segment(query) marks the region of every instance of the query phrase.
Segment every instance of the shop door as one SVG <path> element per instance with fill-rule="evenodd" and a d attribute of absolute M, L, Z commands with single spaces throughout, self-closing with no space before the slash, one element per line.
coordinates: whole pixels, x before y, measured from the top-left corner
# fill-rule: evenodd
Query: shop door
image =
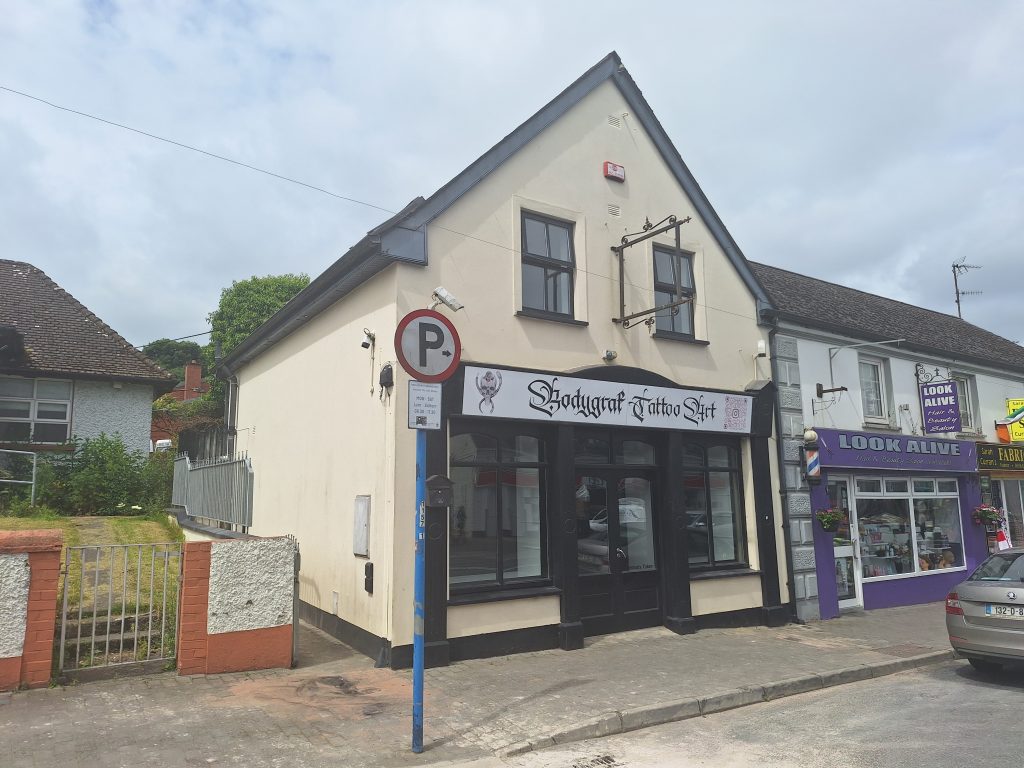
<path fill-rule="evenodd" d="M 844 511 L 844 517 L 833 537 L 834 565 L 839 609 L 862 606 L 860 556 L 856 533 L 855 516 L 852 511 L 850 491 L 851 486 L 849 478 L 835 478 L 828 481 L 827 490 L 831 508 Z"/>
<path fill-rule="evenodd" d="M 587 468 L 577 479 L 578 564 L 581 617 L 586 635 L 604 634 L 660 624 L 662 620 L 655 549 L 655 522 L 653 473 L 637 470 L 604 470 Z"/>

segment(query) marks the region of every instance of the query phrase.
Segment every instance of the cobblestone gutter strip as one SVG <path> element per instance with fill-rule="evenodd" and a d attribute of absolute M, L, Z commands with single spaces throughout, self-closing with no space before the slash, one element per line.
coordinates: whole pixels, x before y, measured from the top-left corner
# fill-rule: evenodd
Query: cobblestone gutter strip
<path fill-rule="evenodd" d="M 834 686 L 880 677 L 945 661 L 955 658 L 952 650 L 942 650 L 899 659 L 864 664 L 842 669 L 787 679 L 760 685 L 722 691 L 700 699 L 690 698 L 662 704 L 655 704 L 607 714 L 584 721 L 574 726 L 549 735 L 512 744 L 499 751 L 498 757 L 510 757 L 560 744 L 602 737 L 729 710 Z"/>

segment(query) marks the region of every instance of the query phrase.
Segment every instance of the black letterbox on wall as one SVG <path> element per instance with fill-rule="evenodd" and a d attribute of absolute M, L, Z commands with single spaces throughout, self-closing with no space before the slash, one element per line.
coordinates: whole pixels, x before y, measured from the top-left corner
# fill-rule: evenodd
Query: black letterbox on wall
<path fill-rule="evenodd" d="M 451 505 L 452 487 L 453 485 L 449 478 L 439 475 L 433 475 L 427 479 L 426 484 L 427 495 L 426 502 L 426 506 L 437 507 L 448 507 Z"/>

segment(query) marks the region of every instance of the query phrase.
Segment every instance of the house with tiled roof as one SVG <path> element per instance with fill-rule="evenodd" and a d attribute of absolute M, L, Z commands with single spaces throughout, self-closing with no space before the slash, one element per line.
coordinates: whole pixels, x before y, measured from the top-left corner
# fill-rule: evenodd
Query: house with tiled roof
<path fill-rule="evenodd" d="M 954 316 L 763 264 L 749 264 L 771 301 L 773 375 L 778 387 L 785 505 L 788 513 L 794 595 L 800 618 L 830 618 L 847 608 L 868 609 L 940 600 L 995 547 L 995 531 L 975 522 L 971 513 L 982 502 L 1004 508 L 1008 519 L 1007 532 L 1014 544 L 1024 543 L 1024 462 L 1006 461 L 995 424 L 1024 404 L 1024 347 Z M 825 530 L 817 513 L 831 508 L 842 513 L 835 530 Z"/>
<path fill-rule="evenodd" d="M 160 368 L 38 268 L 25 262 L 0 259 L 0 447 L 48 451 L 73 438 L 91 438 L 103 433 L 120 435 L 131 450 L 149 450 L 152 398 L 174 387 L 175 377 Z"/>

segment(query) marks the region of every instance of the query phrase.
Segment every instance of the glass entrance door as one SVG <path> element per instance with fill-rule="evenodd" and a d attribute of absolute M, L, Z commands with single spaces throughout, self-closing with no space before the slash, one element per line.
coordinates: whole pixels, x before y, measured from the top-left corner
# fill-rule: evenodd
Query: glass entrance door
<path fill-rule="evenodd" d="M 850 490 L 851 486 L 849 478 L 830 478 L 827 485 L 830 507 L 843 511 L 844 517 L 837 530 L 833 534 L 833 554 L 839 609 L 862 606 L 860 558 L 856 533 L 855 517 L 852 511 Z"/>
<path fill-rule="evenodd" d="M 622 631 L 661 623 L 654 529 L 655 520 L 653 479 L 650 473 L 637 470 L 604 470 L 587 468 L 587 474 L 577 476 L 577 555 L 581 603 L 581 616 L 587 635 Z"/>

